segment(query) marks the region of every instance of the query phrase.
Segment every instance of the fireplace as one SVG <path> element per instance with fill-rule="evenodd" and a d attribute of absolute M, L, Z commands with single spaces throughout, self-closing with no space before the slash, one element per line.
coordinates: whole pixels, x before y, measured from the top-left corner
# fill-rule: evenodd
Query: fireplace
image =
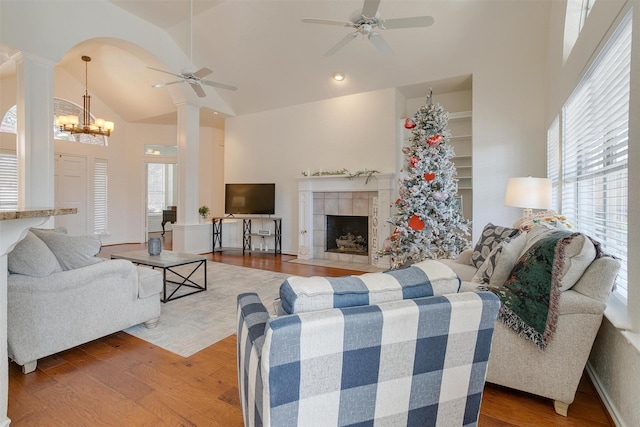
<path fill-rule="evenodd" d="M 391 234 L 390 227 L 386 220 L 391 216 L 392 208 L 391 196 L 394 180 L 393 174 L 378 174 L 371 178 L 364 177 L 330 176 L 308 177 L 299 179 L 298 188 L 299 224 L 298 259 L 307 260 L 314 258 L 331 261 L 373 265 L 388 269 L 389 263 L 387 257 L 378 257 L 377 252 L 380 248 L 381 239 Z M 334 230 L 327 232 L 330 227 L 328 216 L 340 218 L 363 218 L 360 226 L 348 226 L 357 228 L 345 228 L 342 224 L 333 226 Z"/>
<path fill-rule="evenodd" d="M 368 233 L 368 216 L 326 215 L 325 242 L 325 248 L 326 252 L 345 253 L 359 255 L 368 255 L 368 242 L 369 238 Z"/>

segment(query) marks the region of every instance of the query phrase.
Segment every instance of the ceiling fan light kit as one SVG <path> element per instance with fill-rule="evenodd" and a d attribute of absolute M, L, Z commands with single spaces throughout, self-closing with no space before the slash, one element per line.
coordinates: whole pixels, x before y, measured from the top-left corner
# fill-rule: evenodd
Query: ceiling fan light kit
<path fill-rule="evenodd" d="M 79 126 L 79 120 L 78 116 L 71 115 L 63 116 L 57 116 L 55 120 L 56 125 L 62 131 L 74 134 L 85 134 L 109 136 L 114 129 L 114 122 L 105 120 L 97 117 L 92 124 L 91 119 L 90 103 L 91 97 L 88 93 L 88 64 L 91 60 L 91 57 L 82 55 L 81 59 L 85 62 L 85 95 L 83 95 L 83 119 L 82 126 Z"/>
<path fill-rule="evenodd" d="M 365 0 L 362 11 L 353 15 L 348 21 L 343 21 L 309 18 L 301 20 L 306 23 L 351 27 L 355 30 L 344 37 L 335 45 L 324 54 L 324 56 L 330 56 L 334 54 L 345 46 L 359 35 L 367 39 L 376 47 L 378 51 L 384 55 L 392 55 L 392 49 L 375 29 L 386 30 L 408 28 L 427 27 L 433 25 L 434 19 L 430 16 L 419 16 L 402 18 L 398 18 L 386 20 L 382 19 L 378 10 L 380 4 L 380 0 Z"/>

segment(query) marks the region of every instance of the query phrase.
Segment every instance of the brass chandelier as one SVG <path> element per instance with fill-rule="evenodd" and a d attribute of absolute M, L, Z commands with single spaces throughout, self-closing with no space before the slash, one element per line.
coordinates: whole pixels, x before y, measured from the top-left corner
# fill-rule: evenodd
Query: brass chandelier
<path fill-rule="evenodd" d="M 61 131 L 68 132 L 72 134 L 84 134 L 109 136 L 114 129 L 114 122 L 98 118 L 91 124 L 90 100 L 92 99 L 88 93 L 88 63 L 92 58 L 88 56 L 82 56 L 81 58 L 85 63 L 85 95 L 83 95 L 83 117 L 82 126 L 79 125 L 79 120 L 78 116 L 70 115 L 56 117 L 56 124 Z"/>

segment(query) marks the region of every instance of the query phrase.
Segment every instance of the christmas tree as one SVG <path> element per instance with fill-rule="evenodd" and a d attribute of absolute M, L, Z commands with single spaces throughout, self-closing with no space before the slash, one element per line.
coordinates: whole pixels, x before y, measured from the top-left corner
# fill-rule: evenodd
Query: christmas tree
<path fill-rule="evenodd" d="M 430 94 L 426 103 L 412 117 L 405 120 L 405 128 L 412 130 L 408 145 L 403 147 L 403 153 L 406 157 L 399 184 L 399 198 L 395 201 L 396 213 L 390 221 L 395 228 L 392 234 L 384 244 L 383 253 L 391 255 L 392 269 L 427 259 L 455 258 L 463 250 L 470 246 L 466 238 L 470 222 L 463 217 L 457 195 L 457 171 L 451 159 L 455 154 L 450 141 L 451 133 L 448 127 L 448 113 L 438 104 L 432 105 Z"/>

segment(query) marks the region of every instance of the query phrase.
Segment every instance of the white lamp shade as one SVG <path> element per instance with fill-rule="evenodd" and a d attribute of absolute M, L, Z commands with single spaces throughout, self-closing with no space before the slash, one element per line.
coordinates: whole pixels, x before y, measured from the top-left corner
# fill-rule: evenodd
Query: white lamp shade
<path fill-rule="evenodd" d="M 509 179 L 505 196 L 504 203 L 507 206 L 532 209 L 547 209 L 551 208 L 552 202 L 552 184 L 551 179 L 545 178 L 523 177 Z"/>

